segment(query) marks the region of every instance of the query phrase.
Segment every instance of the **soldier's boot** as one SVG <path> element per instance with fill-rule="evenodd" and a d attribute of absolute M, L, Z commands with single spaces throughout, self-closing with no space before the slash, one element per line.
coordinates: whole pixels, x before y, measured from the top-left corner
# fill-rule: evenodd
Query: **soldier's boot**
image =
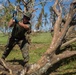
<path fill-rule="evenodd" d="M 1 58 L 1 59 L 5 60 L 5 56 L 3 54 Z"/>
<path fill-rule="evenodd" d="M 30 67 L 28 62 L 24 62 L 24 66 L 23 66 L 27 73 L 28 69 L 29 71 L 29 67 Z"/>
<path fill-rule="evenodd" d="M 24 62 L 24 64 L 23 69 L 17 74 L 20 75 L 26 75 L 30 67 L 28 63 L 29 62 Z"/>

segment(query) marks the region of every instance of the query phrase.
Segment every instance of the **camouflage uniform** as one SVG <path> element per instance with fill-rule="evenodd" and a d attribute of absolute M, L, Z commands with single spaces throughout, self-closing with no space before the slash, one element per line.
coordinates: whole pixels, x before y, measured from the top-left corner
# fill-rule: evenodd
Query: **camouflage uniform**
<path fill-rule="evenodd" d="M 29 26 L 29 29 L 27 31 L 26 29 L 22 27 L 17 24 L 15 24 L 13 30 L 12 31 L 11 38 L 10 36 L 7 46 L 6 44 L 6 48 L 2 56 L 3 60 L 4 59 L 8 56 L 12 49 L 16 44 L 18 44 L 22 53 L 23 59 L 24 57 L 24 61 L 26 64 L 29 60 L 29 51 L 28 53 L 29 49 L 29 40 L 28 35 L 30 34 L 31 30 L 31 24 L 28 22 L 24 24 L 30 25 Z"/>

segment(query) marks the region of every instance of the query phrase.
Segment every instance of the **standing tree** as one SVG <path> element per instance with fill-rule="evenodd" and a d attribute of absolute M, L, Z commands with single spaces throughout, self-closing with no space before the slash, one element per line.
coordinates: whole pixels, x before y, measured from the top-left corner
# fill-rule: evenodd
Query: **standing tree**
<path fill-rule="evenodd" d="M 46 2 L 42 3 L 41 1 L 41 4 L 42 8 L 38 18 L 38 21 L 36 25 L 36 30 L 39 30 L 40 28 L 41 25 L 42 27 L 42 19 L 44 15 L 44 7 L 46 4 Z"/>
<path fill-rule="evenodd" d="M 1 23 L 0 26 L 2 29 L 2 31 L 5 35 L 7 32 L 8 28 L 7 23 L 8 25 L 8 22 L 12 16 L 11 13 L 11 11 L 14 9 L 10 6 L 8 6 L 7 2 L 3 3 L 2 4 L 2 5 L 4 8 L 0 10 L 2 15 L 0 19 L 1 19 L 0 22 Z M 3 29 L 4 27 L 4 31 Z"/>

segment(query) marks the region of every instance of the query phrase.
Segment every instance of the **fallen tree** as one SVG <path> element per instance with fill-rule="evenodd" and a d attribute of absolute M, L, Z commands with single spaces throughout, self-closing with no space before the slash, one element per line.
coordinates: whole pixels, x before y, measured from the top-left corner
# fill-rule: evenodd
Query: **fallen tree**
<path fill-rule="evenodd" d="M 30 65 L 30 67 L 28 71 L 26 73 L 26 66 L 20 73 L 20 75 L 50 75 L 52 73 L 51 69 L 49 70 L 51 71 L 47 71 L 50 69 L 48 68 L 53 68 L 55 64 L 66 58 L 76 55 L 76 50 L 72 50 L 72 51 L 66 49 L 66 47 L 64 51 L 59 53 L 59 52 L 61 49 L 61 48 L 66 46 L 70 44 L 71 43 L 76 41 L 76 38 L 73 38 L 73 39 L 66 42 L 67 41 L 63 42 L 66 37 L 69 36 L 69 32 L 72 30 L 69 30 L 73 28 L 70 28 L 76 24 L 76 21 L 73 21 L 73 17 L 76 11 L 76 8 L 73 7 L 76 5 L 76 1 L 70 4 L 70 9 L 68 13 L 65 15 L 67 15 L 64 19 L 64 20 L 63 22 L 62 15 L 62 8 L 59 2 L 57 1 L 59 0 L 55 0 L 55 5 L 54 3 L 53 9 L 57 16 L 57 17 L 54 27 L 54 32 L 53 36 L 52 41 L 49 48 L 48 48 L 44 54 L 38 62 L 34 64 Z M 3 68 L 7 68 L 8 72 L 10 70 L 6 67 Z M 59 8 L 60 9 L 57 9 L 57 5 Z M 63 28 L 60 26 L 63 25 Z M 0 61 L 2 61 L 1 58 Z M 58 63 L 57 65 L 59 65 Z M 5 66 L 4 64 L 3 66 Z M 12 75 L 14 75 L 13 73 Z"/>
<path fill-rule="evenodd" d="M 47 49 L 47 50 L 38 62 L 34 65 L 33 66 L 31 70 L 31 67 L 27 73 L 27 75 L 47 75 L 47 70 L 55 64 L 61 60 L 66 59 L 64 58 L 70 57 L 76 55 L 76 51 L 72 51 L 66 50 L 63 52 L 59 54 L 56 54 L 56 51 L 59 51 L 61 46 L 62 47 L 65 45 L 63 44 L 62 46 L 63 39 L 64 39 L 69 28 L 68 27 L 72 26 L 70 25 L 73 21 L 72 20 L 74 13 L 75 15 L 76 9 L 74 7 L 75 4 L 73 2 L 70 6 L 70 10 L 68 14 L 67 12 L 67 16 L 64 25 L 63 23 L 63 28 L 61 28 L 62 20 L 62 10 L 61 6 L 58 2 L 58 0 L 56 0 L 54 5 L 53 8 L 54 11 L 58 17 L 55 23 L 54 28 L 54 33 L 53 38 L 51 43 L 50 48 Z M 58 11 L 57 6 L 58 4 L 60 8 Z M 68 44 L 64 43 L 67 45 L 71 43 L 70 41 Z M 72 40 L 73 43 L 76 39 L 75 38 L 74 41 Z"/>

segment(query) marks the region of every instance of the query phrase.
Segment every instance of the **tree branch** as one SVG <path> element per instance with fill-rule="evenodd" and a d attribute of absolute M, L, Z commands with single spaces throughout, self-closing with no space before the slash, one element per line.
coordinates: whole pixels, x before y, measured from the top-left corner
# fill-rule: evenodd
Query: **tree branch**
<path fill-rule="evenodd" d="M 66 58 L 76 55 L 76 51 L 68 51 L 68 50 L 64 52 L 63 53 L 58 55 L 54 55 L 54 57 L 53 58 L 49 58 L 49 61 L 45 64 L 47 65 L 45 65 L 39 69 L 37 70 L 36 71 L 37 66 L 36 64 L 33 68 L 33 71 L 31 73 L 30 69 L 27 74 L 28 75 L 35 75 L 33 74 L 37 75 L 41 75 L 45 73 L 48 69 L 48 68 L 53 67 L 53 65 Z"/>
<path fill-rule="evenodd" d="M 0 65 L 2 65 L 5 69 L 5 70 L 11 74 L 12 74 L 12 70 L 7 67 L 6 62 L 2 59 L 0 57 Z"/>
<path fill-rule="evenodd" d="M 14 9 L 14 6 L 9 2 L 11 1 L 7 0 L 10 6 L 12 6 Z"/>
<path fill-rule="evenodd" d="M 54 44 L 53 45 L 51 44 L 50 48 L 45 52 L 44 56 L 42 56 L 40 60 L 39 59 L 38 63 L 40 66 L 41 67 L 45 65 L 46 65 L 46 64 L 48 61 L 47 57 L 49 54 L 51 58 L 55 53 L 55 52 L 59 46 L 61 44 L 64 37 L 67 31 L 68 27 L 68 25 L 69 25 L 73 15 L 75 12 L 74 13 L 72 8 L 71 10 L 68 14 L 67 18 L 68 18 L 64 26 L 63 30 L 57 40 L 58 41 L 54 41 L 53 39 Z M 56 25 L 57 25 L 57 24 L 56 23 Z M 57 34 L 58 34 L 58 33 L 57 32 Z"/>
<path fill-rule="evenodd" d="M 25 7 L 26 5 L 28 3 L 23 0 L 21 0 L 24 5 Z"/>
<path fill-rule="evenodd" d="M 61 54 L 57 55 L 57 59 L 59 56 L 60 60 L 66 58 L 76 55 L 76 50 L 72 51 L 67 50 L 65 51 Z"/>
<path fill-rule="evenodd" d="M 69 36 L 72 32 L 73 30 L 74 32 L 74 27 L 76 26 L 72 25 L 71 28 L 70 26 L 66 34 L 65 38 L 68 38 Z"/>
<path fill-rule="evenodd" d="M 54 28 L 54 35 L 52 40 L 52 44 L 56 44 L 55 43 L 57 40 L 60 33 L 60 27 L 62 20 L 62 9 L 60 4 L 59 3 L 60 9 L 60 13 L 59 11 L 56 7 L 58 3 L 58 0 L 56 0 L 56 1 L 53 7 L 54 12 L 57 14 L 58 18 L 55 23 Z"/>
<path fill-rule="evenodd" d="M 74 42 L 76 42 L 76 38 L 73 38 L 73 39 L 61 45 L 61 48 L 66 46 Z"/>

